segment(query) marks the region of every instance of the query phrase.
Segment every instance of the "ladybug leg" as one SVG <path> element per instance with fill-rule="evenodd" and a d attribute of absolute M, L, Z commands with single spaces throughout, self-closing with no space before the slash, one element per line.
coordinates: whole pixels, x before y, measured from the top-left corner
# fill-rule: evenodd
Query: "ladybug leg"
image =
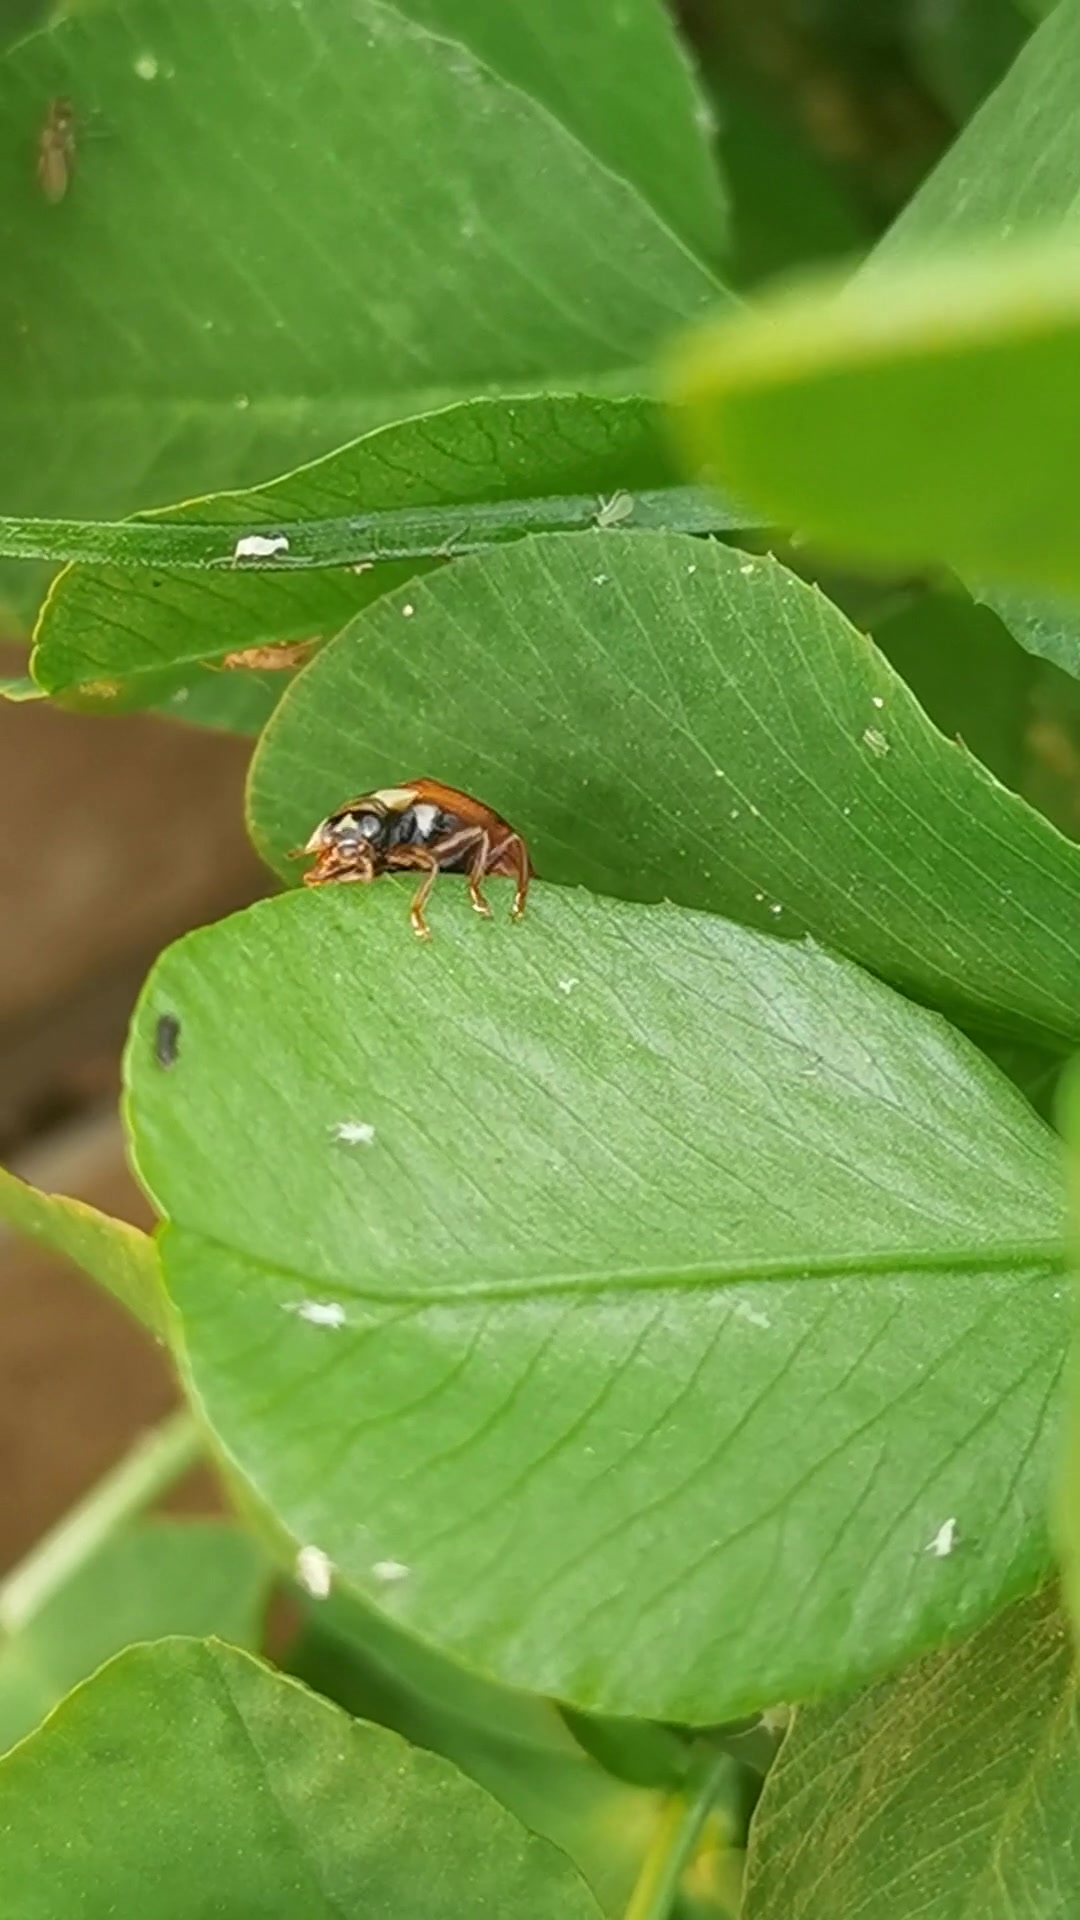
<path fill-rule="evenodd" d="M 468 884 L 471 902 L 475 911 L 486 918 L 492 918 L 492 910 L 481 890 L 480 882 L 487 870 L 490 851 L 490 841 L 486 831 L 481 830 L 475 853 L 468 872 Z"/>
<path fill-rule="evenodd" d="M 425 919 L 424 909 L 434 886 L 439 870 L 438 863 L 433 853 L 419 848 L 409 849 L 412 856 L 408 865 L 427 869 L 410 907 L 410 920 L 416 937 L 425 941 L 432 939 L 431 931 Z"/>
<path fill-rule="evenodd" d="M 526 845 L 519 835 L 515 834 L 505 844 L 502 852 L 512 864 L 513 872 L 516 882 L 515 896 L 512 908 L 512 918 L 519 921 L 525 910 L 531 875 L 531 867 Z"/>

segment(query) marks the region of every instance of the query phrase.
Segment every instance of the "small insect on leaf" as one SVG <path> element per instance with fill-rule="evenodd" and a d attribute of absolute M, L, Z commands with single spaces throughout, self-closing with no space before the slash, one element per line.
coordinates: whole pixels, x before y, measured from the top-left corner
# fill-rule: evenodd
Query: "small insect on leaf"
<path fill-rule="evenodd" d="M 160 1016 L 156 1024 L 154 1045 L 155 1057 L 162 1068 L 168 1069 L 176 1064 L 179 1054 L 180 1020 L 173 1014 L 167 1013 Z"/>
<path fill-rule="evenodd" d="M 74 108 L 68 98 L 55 98 L 50 102 L 38 140 L 37 175 L 39 186 L 46 200 L 52 205 L 64 200 L 73 174 L 76 148 Z"/>
<path fill-rule="evenodd" d="M 603 529 L 619 525 L 632 518 L 635 508 L 633 496 L 624 490 L 618 490 L 612 496 L 600 498 L 595 516 L 595 523 L 598 528 Z"/>
<path fill-rule="evenodd" d="M 220 664 L 222 669 L 228 671 L 290 671 L 306 663 L 320 644 L 320 636 L 303 641 L 273 645 L 256 646 L 226 655 Z"/>
<path fill-rule="evenodd" d="M 384 873 L 411 870 L 423 874 L 409 914 L 415 934 L 424 941 L 431 937 L 423 911 L 439 873 L 465 873 L 472 907 L 485 919 L 492 915 L 480 884 L 487 875 L 508 877 L 516 881 L 512 918 L 522 918 L 533 868 L 524 839 L 499 814 L 469 794 L 422 777 L 399 787 L 378 790 L 349 802 L 317 825 L 305 846 L 295 850 L 294 858 L 312 857 L 314 864 L 303 878 L 308 887 L 345 882 L 371 883 Z"/>

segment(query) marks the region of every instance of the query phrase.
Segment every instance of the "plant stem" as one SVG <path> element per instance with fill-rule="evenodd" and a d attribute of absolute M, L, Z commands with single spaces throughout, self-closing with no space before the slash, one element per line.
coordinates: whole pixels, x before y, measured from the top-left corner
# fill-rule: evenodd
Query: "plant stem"
<path fill-rule="evenodd" d="M 117 1465 L 108 1471 L 81 1501 L 60 1520 L 0 1584 L 0 1637 L 19 1632 L 125 1523 L 141 1512 L 166 1490 L 199 1458 L 203 1447 L 202 1436 L 190 1411 L 184 1406 L 148 1433 L 141 1436 Z"/>
<path fill-rule="evenodd" d="M 671 1796 L 649 1848 L 625 1913 L 624 1920 L 667 1920 L 677 1894 L 679 1882 L 693 1852 L 724 1777 L 731 1771 L 732 1761 L 726 1752 L 708 1752 L 688 1779 L 684 1790 Z"/>

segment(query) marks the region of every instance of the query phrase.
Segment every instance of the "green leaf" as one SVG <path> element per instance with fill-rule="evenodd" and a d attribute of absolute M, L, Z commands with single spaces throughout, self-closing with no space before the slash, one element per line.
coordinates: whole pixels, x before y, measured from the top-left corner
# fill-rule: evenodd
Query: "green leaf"
<path fill-rule="evenodd" d="M 129 1644 L 173 1634 L 215 1635 L 254 1648 L 259 1642 L 271 1578 L 271 1566 L 248 1535 L 225 1523 L 155 1521 L 137 1526 L 109 1541 L 17 1634 L 0 1644 L 0 1752 L 28 1734 L 72 1687 Z"/>
<path fill-rule="evenodd" d="M 745 1920 L 831 1920 L 872 1913 L 876 1920 L 1010 1920 L 1074 1920 L 1080 1856 L 1076 1811 L 1080 1785 L 1080 1714 L 1067 1629 L 1052 1589 L 1008 1610 L 964 1646 L 943 1652 L 854 1700 L 800 1709 L 766 1785 L 753 1827 L 746 1882 Z M 956 1556 L 980 1552 L 980 1540 L 957 1535 Z"/>
<path fill-rule="evenodd" d="M 398 11 L 435 32 L 460 40 L 499 75 L 542 103 L 603 163 L 633 186 L 700 259 L 718 263 L 727 237 L 728 210 L 711 149 L 710 109 L 662 0 L 624 0 L 618 8 L 584 6 L 574 0 L 454 0 L 397 0 Z"/>
<path fill-rule="evenodd" d="M 1074 677 L 1080 678 L 1080 606 L 1075 599 L 1034 594 L 1022 589 L 983 586 L 973 586 L 972 593 L 1004 622 L 1019 644 L 1031 654 L 1049 661 Z"/>
<path fill-rule="evenodd" d="M 1066 235 L 1075 230 L 1078 218 L 1077 180 L 1080 175 L 1080 124 L 1073 110 L 1080 78 L 1080 0 L 1061 0 L 1046 23 L 1034 34 L 1001 85 L 964 130 L 876 248 L 865 270 L 869 274 L 924 257 L 928 250 L 952 249 L 991 238 L 1006 240 L 1029 229 L 1056 226 Z M 971 587 L 1009 626 L 1022 646 L 1080 675 L 1080 612 L 1067 602 L 988 584 L 998 577 L 993 562 L 983 575 L 972 576 Z M 1051 10 L 1039 0 L 1027 0 L 1027 12 L 1032 19 Z"/>
<path fill-rule="evenodd" d="M 289 672 L 221 672 L 214 670 L 185 672 L 185 676 L 164 698 L 155 702 L 155 710 L 164 716 L 191 724 L 242 735 L 256 736 L 262 730 L 293 677 Z"/>
<path fill-rule="evenodd" d="M 0 697 L 12 703 L 20 703 L 44 698 L 43 690 L 28 676 L 17 676 L 8 678 L 0 678 Z"/>
<path fill-rule="evenodd" d="M 642 400 L 611 401 L 581 395 L 474 401 L 378 430 L 314 464 L 257 489 L 193 501 L 148 519 L 105 529 L 115 549 L 114 565 L 72 567 L 55 583 L 38 626 L 32 671 L 43 688 L 84 705 L 116 708 L 156 700 L 194 665 L 255 646 L 335 634 L 360 607 L 465 545 L 517 538 L 541 525 L 592 525 L 613 497 L 626 523 L 679 515 L 697 501 L 691 524 L 712 530 L 744 519 L 706 495 L 674 487 L 675 469 L 659 409 Z M 251 572 L 231 561 L 239 535 L 258 527 L 290 540 L 287 564 Z M 130 572 L 150 538 L 158 542 L 157 562 L 170 568 L 217 556 L 228 564 L 204 572 Z M 374 568 L 337 565 L 346 552 L 392 557 Z M 301 546 L 336 562 L 309 572 L 299 563 Z"/>
<path fill-rule="evenodd" d="M 0 322 L 0 397 L 5 423 L 0 492 L 8 513 L 106 517 L 207 488 L 249 484 L 373 426 L 465 395 L 607 379 L 626 390 L 627 370 L 646 363 L 666 331 L 719 295 L 718 283 L 636 192 L 530 96 L 495 73 L 461 41 L 431 32 L 380 0 L 237 0 L 225 10 L 213 0 L 132 0 L 80 9 L 11 52 L 0 69 L 0 242 L 6 291 Z M 66 197 L 50 205 L 35 180 L 34 157 L 50 100 L 74 101 L 78 149 Z M 628 73 L 613 31 L 605 71 L 613 107 L 595 109 L 611 136 L 619 98 L 647 83 L 634 75 L 644 33 L 626 35 Z M 654 97 L 658 119 L 671 103 L 673 49 Z M 565 86 L 581 102 L 586 76 Z"/>
<path fill-rule="evenodd" d="M 84 1203 L 37 1190 L 0 1167 L 0 1218 L 26 1237 L 73 1261 L 159 1338 L 168 1338 L 169 1313 L 154 1242 L 143 1232 Z"/>
<path fill-rule="evenodd" d="M 304 671 L 272 718 L 250 771 L 250 801 L 255 842 L 281 874 L 297 878 L 286 852 L 305 842 L 318 819 L 352 795 L 427 773 L 482 797 L 526 834 L 543 877 L 636 899 L 668 898 L 780 931 L 808 931 L 918 994 L 993 1023 L 1072 1042 L 1080 1036 L 1080 952 L 1070 933 L 1080 884 L 1080 852 L 934 729 L 878 651 L 821 595 L 772 561 L 683 537 L 611 532 L 530 541 L 480 562 L 468 559 L 372 607 Z"/>
<path fill-rule="evenodd" d="M 853 281 L 832 280 L 783 293 L 746 315 L 722 322 L 687 342 L 672 380 L 682 431 L 694 459 L 774 523 L 796 526 L 830 551 L 900 568 L 936 562 L 988 578 L 1064 590 L 1080 586 L 1071 481 L 1080 426 L 1080 279 L 1075 246 L 1049 241 L 1039 245 L 969 247 L 953 258 L 883 265 Z"/>
<path fill-rule="evenodd" d="M 1057 1116 L 1066 1144 L 1072 1265 L 1074 1317 L 1070 1374 L 1070 1396 L 1067 1441 L 1058 1482 L 1055 1509 L 1058 1542 L 1075 1641 L 1080 1642 L 1080 1354 L 1075 1311 L 1078 1301 L 1076 1277 L 1080 1271 L 1080 1066 L 1074 1058 L 1058 1089 Z"/>
<path fill-rule="evenodd" d="M 586 1756 L 570 1735 L 552 1701 L 502 1687 L 445 1659 L 376 1612 L 341 1593 L 309 1604 L 304 1634 L 289 1658 L 289 1670 L 358 1717 L 377 1720 L 415 1744 L 440 1753 L 487 1790 L 531 1830 L 555 1843 L 575 1861 L 606 1914 L 621 1918 L 660 1814 L 660 1796 L 614 1779 Z M 618 1724 L 633 1731 L 639 1723 L 623 1721 Z"/>
<path fill-rule="evenodd" d="M 410 935 L 406 887 L 340 888 L 283 896 L 178 943 L 156 966 L 137 1013 L 126 1061 L 132 1150 L 143 1181 L 167 1218 L 162 1259 L 182 1327 L 190 1390 L 231 1461 L 299 1542 L 313 1544 L 396 1621 L 497 1677 L 596 1710 L 707 1723 L 851 1679 L 973 1622 L 1046 1568 L 1045 1487 L 1067 1308 L 1061 1297 L 1061 1209 L 1055 1141 L 1022 1100 L 954 1031 L 842 960 L 668 906 L 642 908 L 538 884 L 521 927 L 503 917 L 481 925 L 449 879 L 437 893 L 430 947 Z M 954 1512 L 980 1549 L 941 1564 L 922 1550 Z M 180 1014 L 185 1044 L 171 1074 L 157 1071 L 153 1038 L 163 1009 Z"/>
<path fill-rule="evenodd" d="M 278 1920 L 333 1920 L 362 1912 L 366 1920 L 502 1920 L 587 1920 L 599 1910 L 569 1863 L 440 1758 L 411 1749 L 387 1731 L 358 1723 L 241 1652 L 210 1642 L 174 1640 L 124 1653 L 66 1701 L 51 1720 L 0 1765 L 0 1868 L 10 1920 L 99 1920 L 124 1911 L 171 1920 L 226 1913 Z"/>
<path fill-rule="evenodd" d="M 863 272 L 870 276 L 883 268 L 967 243 L 1009 239 L 1024 231 L 1074 225 L 1078 221 L 1077 174 L 1080 167 L 1080 125 L 1073 110 L 1080 81 L 1080 0 L 1060 0 L 1049 19 L 1031 36 L 1003 80 L 964 129 L 876 247 Z"/>

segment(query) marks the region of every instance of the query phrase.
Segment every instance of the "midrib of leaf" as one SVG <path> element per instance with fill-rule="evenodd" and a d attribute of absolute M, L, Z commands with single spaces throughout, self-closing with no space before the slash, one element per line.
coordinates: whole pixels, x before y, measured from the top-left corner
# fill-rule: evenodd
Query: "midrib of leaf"
<path fill-rule="evenodd" d="M 233 569 L 235 547 L 241 533 L 268 537 L 287 533 L 289 552 L 243 562 L 243 571 L 289 572 L 369 561 L 460 555 L 533 533 L 584 530 L 597 524 L 602 505 L 596 493 L 589 493 L 470 504 L 395 509 L 309 521 L 282 518 L 272 523 L 109 521 L 100 522 L 0 517 L 0 557 L 90 562 L 152 568 Z M 706 489 L 689 486 L 652 489 L 633 493 L 633 513 L 619 523 L 622 531 L 655 530 L 705 534 L 757 523 Z"/>
<path fill-rule="evenodd" d="M 362 1286 L 345 1276 L 306 1272 L 276 1258 L 271 1259 L 172 1220 L 164 1232 L 177 1231 L 309 1290 L 313 1284 L 328 1287 L 357 1302 L 381 1306 L 455 1306 L 567 1296 L 592 1303 L 620 1293 L 672 1293 L 785 1282 L 863 1280 L 876 1277 L 933 1280 L 980 1273 L 1019 1277 L 1028 1271 L 1034 1280 L 1065 1272 L 1068 1264 L 1064 1242 L 1047 1238 L 987 1247 L 887 1249 L 839 1254 L 792 1255 L 659 1269 L 624 1268 L 543 1275 L 520 1280 L 495 1278 L 456 1286 Z"/>

